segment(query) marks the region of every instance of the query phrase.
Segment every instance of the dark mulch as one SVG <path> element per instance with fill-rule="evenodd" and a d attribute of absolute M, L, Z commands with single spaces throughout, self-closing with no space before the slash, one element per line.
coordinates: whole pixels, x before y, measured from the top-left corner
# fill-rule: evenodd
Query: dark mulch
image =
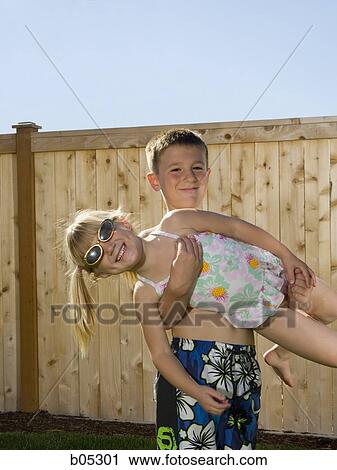
<path fill-rule="evenodd" d="M 0 413 L 0 432 L 15 432 L 22 431 L 31 432 L 60 431 L 79 432 L 87 434 L 101 434 L 105 435 L 122 434 L 136 435 L 148 437 L 155 437 L 155 426 L 151 424 L 128 423 L 116 421 L 111 421 L 95 420 L 87 418 L 59 415 L 52 415 L 47 412 L 41 411 L 30 423 L 33 413 L 15 412 Z"/>
<path fill-rule="evenodd" d="M 136 435 L 155 438 L 155 426 L 151 424 L 125 423 L 125 422 L 94 420 L 81 417 L 74 417 L 59 415 L 52 415 L 46 412 L 41 412 L 29 423 L 34 413 L 12 412 L 0 413 L 0 432 L 17 432 L 21 431 L 32 432 L 59 431 L 64 431 L 79 432 L 87 434 L 100 434 L 112 436 L 114 434 L 123 434 Z M 278 446 L 281 445 L 287 447 L 298 446 L 304 449 L 337 449 L 337 439 L 331 439 L 327 437 L 318 437 L 305 434 L 296 434 L 288 432 L 277 434 L 260 430 L 258 436 L 258 442 L 262 444 L 266 444 Z"/>

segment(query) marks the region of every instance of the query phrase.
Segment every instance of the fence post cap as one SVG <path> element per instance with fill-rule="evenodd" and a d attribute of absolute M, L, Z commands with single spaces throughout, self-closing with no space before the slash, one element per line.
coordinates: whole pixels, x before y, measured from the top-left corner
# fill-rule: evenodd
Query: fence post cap
<path fill-rule="evenodd" d="M 12 125 L 12 128 L 16 129 L 21 128 L 30 128 L 37 129 L 37 130 L 42 128 L 42 126 L 40 126 L 33 122 L 28 121 L 26 122 L 19 122 L 16 124 Z"/>

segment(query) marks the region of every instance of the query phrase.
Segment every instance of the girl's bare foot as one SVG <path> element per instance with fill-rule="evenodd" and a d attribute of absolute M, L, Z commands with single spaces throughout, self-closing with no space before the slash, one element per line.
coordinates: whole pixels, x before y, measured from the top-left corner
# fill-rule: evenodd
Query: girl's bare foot
<path fill-rule="evenodd" d="M 279 346 L 275 345 L 263 355 L 265 361 L 268 365 L 272 367 L 275 372 L 281 379 L 284 383 L 290 387 L 293 387 L 295 383 L 293 375 L 290 368 L 289 360 L 290 354 L 285 350 Z"/>

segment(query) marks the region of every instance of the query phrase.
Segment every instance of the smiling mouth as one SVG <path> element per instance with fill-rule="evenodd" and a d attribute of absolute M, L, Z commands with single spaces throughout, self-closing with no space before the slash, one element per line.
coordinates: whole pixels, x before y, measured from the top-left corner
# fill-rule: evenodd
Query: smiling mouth
<path fill-rule="evenodd" d="M 119 262 L 123 257 L 125 253 L 126 249 L 126 246 L 123 242 L 122 246 L 119 251 L 116 259 L 116 262 Z"/>

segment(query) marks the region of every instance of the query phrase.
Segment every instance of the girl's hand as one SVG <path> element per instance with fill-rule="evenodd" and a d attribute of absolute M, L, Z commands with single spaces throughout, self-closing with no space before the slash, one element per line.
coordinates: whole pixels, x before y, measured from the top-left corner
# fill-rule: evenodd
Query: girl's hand
<path fill-rule="evenodd" d="M 176 297 L 181 297 L 187 295 L 193 287 L 200 272 L 202 261 L 202 248 L 200 242 L 193 236 L 181 236 L 176 243 L 176 255 L 172 262 L 168 287 Z"/>
<path fill-rule="evenodd" d="M 195 397 L 204 410 L 209 413 L 215 415 L 220 415 L 231 406 L 227 398 L 220 393 L 216 390 L 208 386 L 200 385 L 198 395 Z"/>
<path fill-rule="evenodd" d="M 316 278 L 315 274 L 307 265 L 307 264 L 302 261 L 294 255 L 291 251 L 287 250 L 285 254 L 281 256 L 281 260 L 284 268 L 286 277 L 289 283 L 292 285 L 295 283 L 295 269 L 302 273 L 305 279 L 306 284 L 308 288 L 316 286 Z"/>

